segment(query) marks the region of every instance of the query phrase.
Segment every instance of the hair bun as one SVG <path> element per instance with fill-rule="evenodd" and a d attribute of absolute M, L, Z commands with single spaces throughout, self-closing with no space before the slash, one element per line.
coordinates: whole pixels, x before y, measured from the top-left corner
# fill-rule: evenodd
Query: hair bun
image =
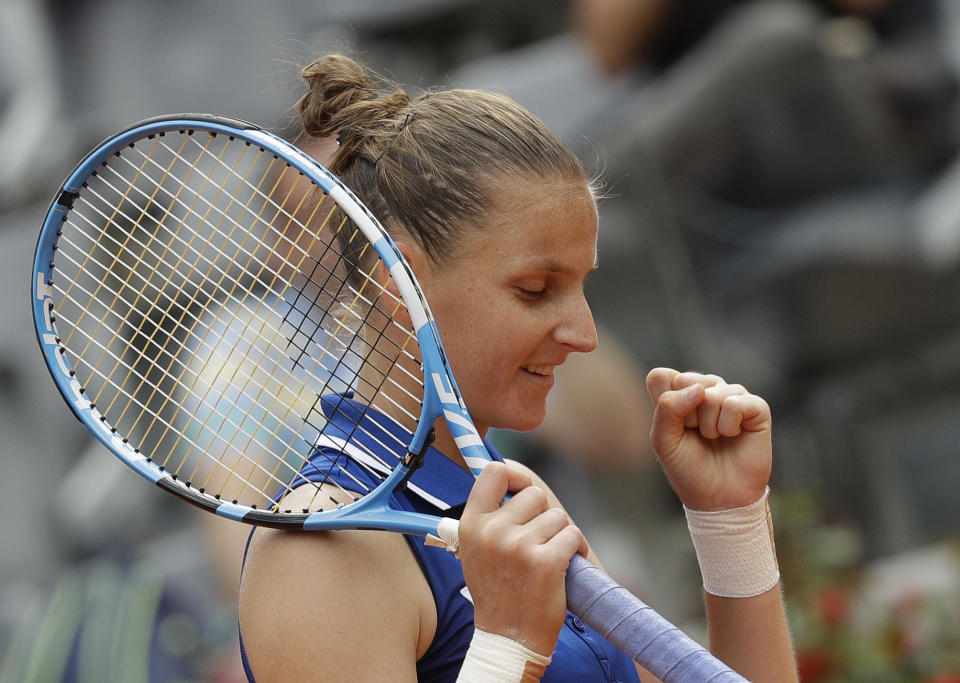
<path fill-rule="evenodd" d="M 298 108 L 305 132 L 311 136 L 322 137 L 335 133 L 343 123 L 343 118 L 337 115 L 360 102 L 376 100 L 380 93 L 374 80 L 365 67 L 348 57 L 336 54 L 323 56 L 302 70 L 301 75 L 309 83 L 309 89 L 298 102 Z"/>

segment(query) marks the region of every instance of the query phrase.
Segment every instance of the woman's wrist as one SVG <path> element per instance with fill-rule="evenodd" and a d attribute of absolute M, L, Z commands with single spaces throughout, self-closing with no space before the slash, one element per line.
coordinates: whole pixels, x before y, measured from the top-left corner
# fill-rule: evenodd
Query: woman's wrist
<path fill-rule="evenodd" d="M 704 588 L 709 594 L 721 597 L 744 598 L 763 594 L 778 584 L 780 577 L 775 551 L 772 523 L 768 501 L 769 487 L 762 497 L 750 505 L 734 509 L 715 511 L 698 511 L 683 507 L 702 574 Z"/>
<path fill-rule="evenodd" d="M 540 680 L 551 658 L 540 654 L 509 638 L 476 628 L 457 679 L 457 683 L 533 683 Z"/>

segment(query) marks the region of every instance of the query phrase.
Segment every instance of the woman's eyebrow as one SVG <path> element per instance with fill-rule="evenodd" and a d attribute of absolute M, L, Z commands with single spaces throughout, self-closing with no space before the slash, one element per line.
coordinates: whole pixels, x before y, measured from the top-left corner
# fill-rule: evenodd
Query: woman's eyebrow
<path fill-rule="evenodd" d="M 525 267 L 531 270 L 540 270 L 561 273 L 575 272 L 576 269 L 572 268 L 567 264 L 548 258 L 541 260 L 531 260 Z M 595 253 L 591 271 L 596 271 L 599 267 L 599 255 Z"/>

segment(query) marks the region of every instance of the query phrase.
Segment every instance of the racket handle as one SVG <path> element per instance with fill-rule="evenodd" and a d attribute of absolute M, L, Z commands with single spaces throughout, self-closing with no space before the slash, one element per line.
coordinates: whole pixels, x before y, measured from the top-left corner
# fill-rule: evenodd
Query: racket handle
<path fill-rule="evenodd" d="M 570 564 L 566 577 L 566 591 L 568 608 L 612 643 L 665 683 L 703 682 L 716 683 L 746 680 L 716 658 L 705 648 L 696 642 L 580 555 L 575 555 Z"/>
<path fill-rule="evenodd" d="M 568 608 L 622 651 L 665 683 L 716 683 L 743 682 L 747 680 L 716 658 L 704 647 L 692 639 L 578 553 L 572 559 L 567 570 L 565 586 Z M 439 521 L 437 533 L 427 535 L 425 544 L 444 548 L 455 553 L 459 545 L 459 521 L 449 517 Z"/>

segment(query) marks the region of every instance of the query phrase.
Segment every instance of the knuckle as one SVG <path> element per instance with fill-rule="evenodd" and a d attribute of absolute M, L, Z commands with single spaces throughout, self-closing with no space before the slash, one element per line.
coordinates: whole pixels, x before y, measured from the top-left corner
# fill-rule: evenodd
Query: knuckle
<path fill-rule="evenodd" d="M 571 523 L 570 517 L 563 508 L 556 506 L 548 509 L 546 513 L 552 516 L 558 522 L 568 525 Z"/>
<path fill-rule="evenodd" d="M 539 509 L 546 509 L 547 505 L 547 497 L 545 492 L 537 486 L 530 486 L 517 493 L 516 497 L 523 496 L 522 500 L 526 504 Z"/>

